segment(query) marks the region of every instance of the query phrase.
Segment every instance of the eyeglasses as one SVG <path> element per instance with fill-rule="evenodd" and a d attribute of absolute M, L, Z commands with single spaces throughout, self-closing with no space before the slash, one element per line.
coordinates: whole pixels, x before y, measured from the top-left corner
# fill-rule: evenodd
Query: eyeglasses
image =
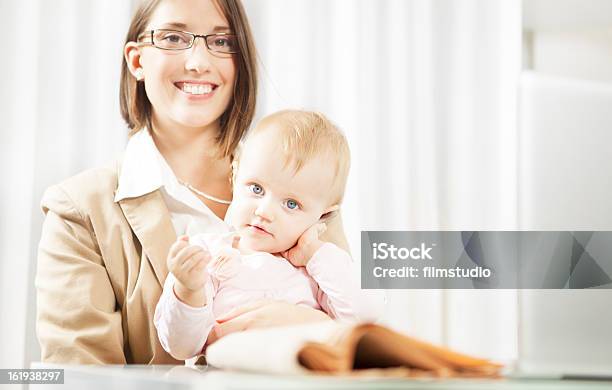
<path fill-rule="evenodd" d="M 204 41 L 208 50 L 215 52 L 227 54 L 234 54 L 239 52 L 238 40 L 236 35 L 228 33 L 217 33 L 204 35 L 200 35 L 189 32 L 183 31 L 164 29 L 157 29 L 144 32 L 139 36 L 139 39 L 146 37 L 150 38 L 151 42 L 142 42 L 164 50 L 185 50 L 191 48 L 194 44 L 196 38 L 201 37 Z"/>

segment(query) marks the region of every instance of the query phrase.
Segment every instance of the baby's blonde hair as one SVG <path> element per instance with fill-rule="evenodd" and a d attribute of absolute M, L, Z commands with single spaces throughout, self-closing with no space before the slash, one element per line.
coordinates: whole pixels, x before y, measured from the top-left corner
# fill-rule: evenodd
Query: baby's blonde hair
<path fill-rule="evenodd" d="M 340 204 L 343 198 L 347 179 L 350 167 L 350 152 L 347 141 L 343 133 L 329 120 L 322 113 L 300 110 L 281 110 L 265 117 L 259 122 L 256 128 L 249 132 L 247 138 L 262 132 L 274 130 L 278 132 L 278 139 L 285 161 L 285 166 L 292 166 L 296 174 L 307 162 L 316 157 L 324 158 L 330 163 L 329 167 L 334 170 L 333 183 L 330 191 L 331 205 Z M 239 154 L 235 157 L 239 164 Z"/>

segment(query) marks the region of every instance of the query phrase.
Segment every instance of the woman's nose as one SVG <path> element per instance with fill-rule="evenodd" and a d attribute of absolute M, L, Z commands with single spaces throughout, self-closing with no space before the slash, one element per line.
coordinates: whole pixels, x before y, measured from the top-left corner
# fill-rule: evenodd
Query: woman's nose
<path fill-rule="evenodd" d="M 185 66 L 186 70 L 190 71 L 194 71 L 198 73 L 204 73 L 210 69 L 211 63 L 211 54 L 209 51 L 203 38 L 197 36 L 192 47 L 187 50 L 187 55 L 188 57 Z"/>

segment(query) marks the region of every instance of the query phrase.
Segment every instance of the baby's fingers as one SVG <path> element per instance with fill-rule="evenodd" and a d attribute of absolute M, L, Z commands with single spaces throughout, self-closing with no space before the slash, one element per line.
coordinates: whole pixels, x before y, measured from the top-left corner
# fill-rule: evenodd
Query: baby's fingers
<path fill-rule="evenodd" d="M 207 262 L 202 260 L 197 262 L 190 271 L 191 272 L 201 273 L 206 268 Z"/>
<path fill-rule="evenodd" d="M 188 246 L 181 249 L 175 256 L 170 258 L 168 262 L 168 267 L 170 271 L 175 272 L 179 271 L 183 269 L 183 264 L 195 254 L 199 252 L 203 252 L 201 248 L 197 246 Z"/>
<path fill-rule="evenodd" d="M 195 269 L 197 267 L 201 265 L 205 265 L 207 262 L 207 256 L 203 253 L 196 253 L 196 254 L 192 256 L 183 263 L 181 267 L 180 267 L 182 272 L 184 272 L 188 273 Z"/>
<path fill-rule="evenodd" d="M 187 260 L 197 253 L 204 253 L 204 250 L 200 247 L 196 245 L 187 245 L 189 246 L 183 248 L 177 253 L 176 257 L 179 259 L 178 263 L 181 264 L 185 261 Z"/>
<path fill-rule="evenodd" d="M 170 248 L 168 255 L 169 258 L 175 257 L 178 252 L 189 245 L 188 240 L 189 240 L 188 236 L 184 235 L 178 237 L 176 241 L 174 242 Z"/>

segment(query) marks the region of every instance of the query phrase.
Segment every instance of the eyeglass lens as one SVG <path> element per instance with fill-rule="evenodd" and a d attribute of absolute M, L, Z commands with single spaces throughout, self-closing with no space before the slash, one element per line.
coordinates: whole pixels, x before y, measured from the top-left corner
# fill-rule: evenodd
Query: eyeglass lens
<path fill-rule="evenodd" d="M 191 47 L 195 38 L 194 35 L 184 32 L 172 30 L 165 30 L 159 29 L 153 31 L 153 44 L 159 48 L 169 50 L 180 50 L 187 49 Z M 206 44 L 209 50 L 224 53 L 236 53 L 238 49 L 237 39 L 235 35 L 231 34 L 212 34 L 206 36 Z"/>

